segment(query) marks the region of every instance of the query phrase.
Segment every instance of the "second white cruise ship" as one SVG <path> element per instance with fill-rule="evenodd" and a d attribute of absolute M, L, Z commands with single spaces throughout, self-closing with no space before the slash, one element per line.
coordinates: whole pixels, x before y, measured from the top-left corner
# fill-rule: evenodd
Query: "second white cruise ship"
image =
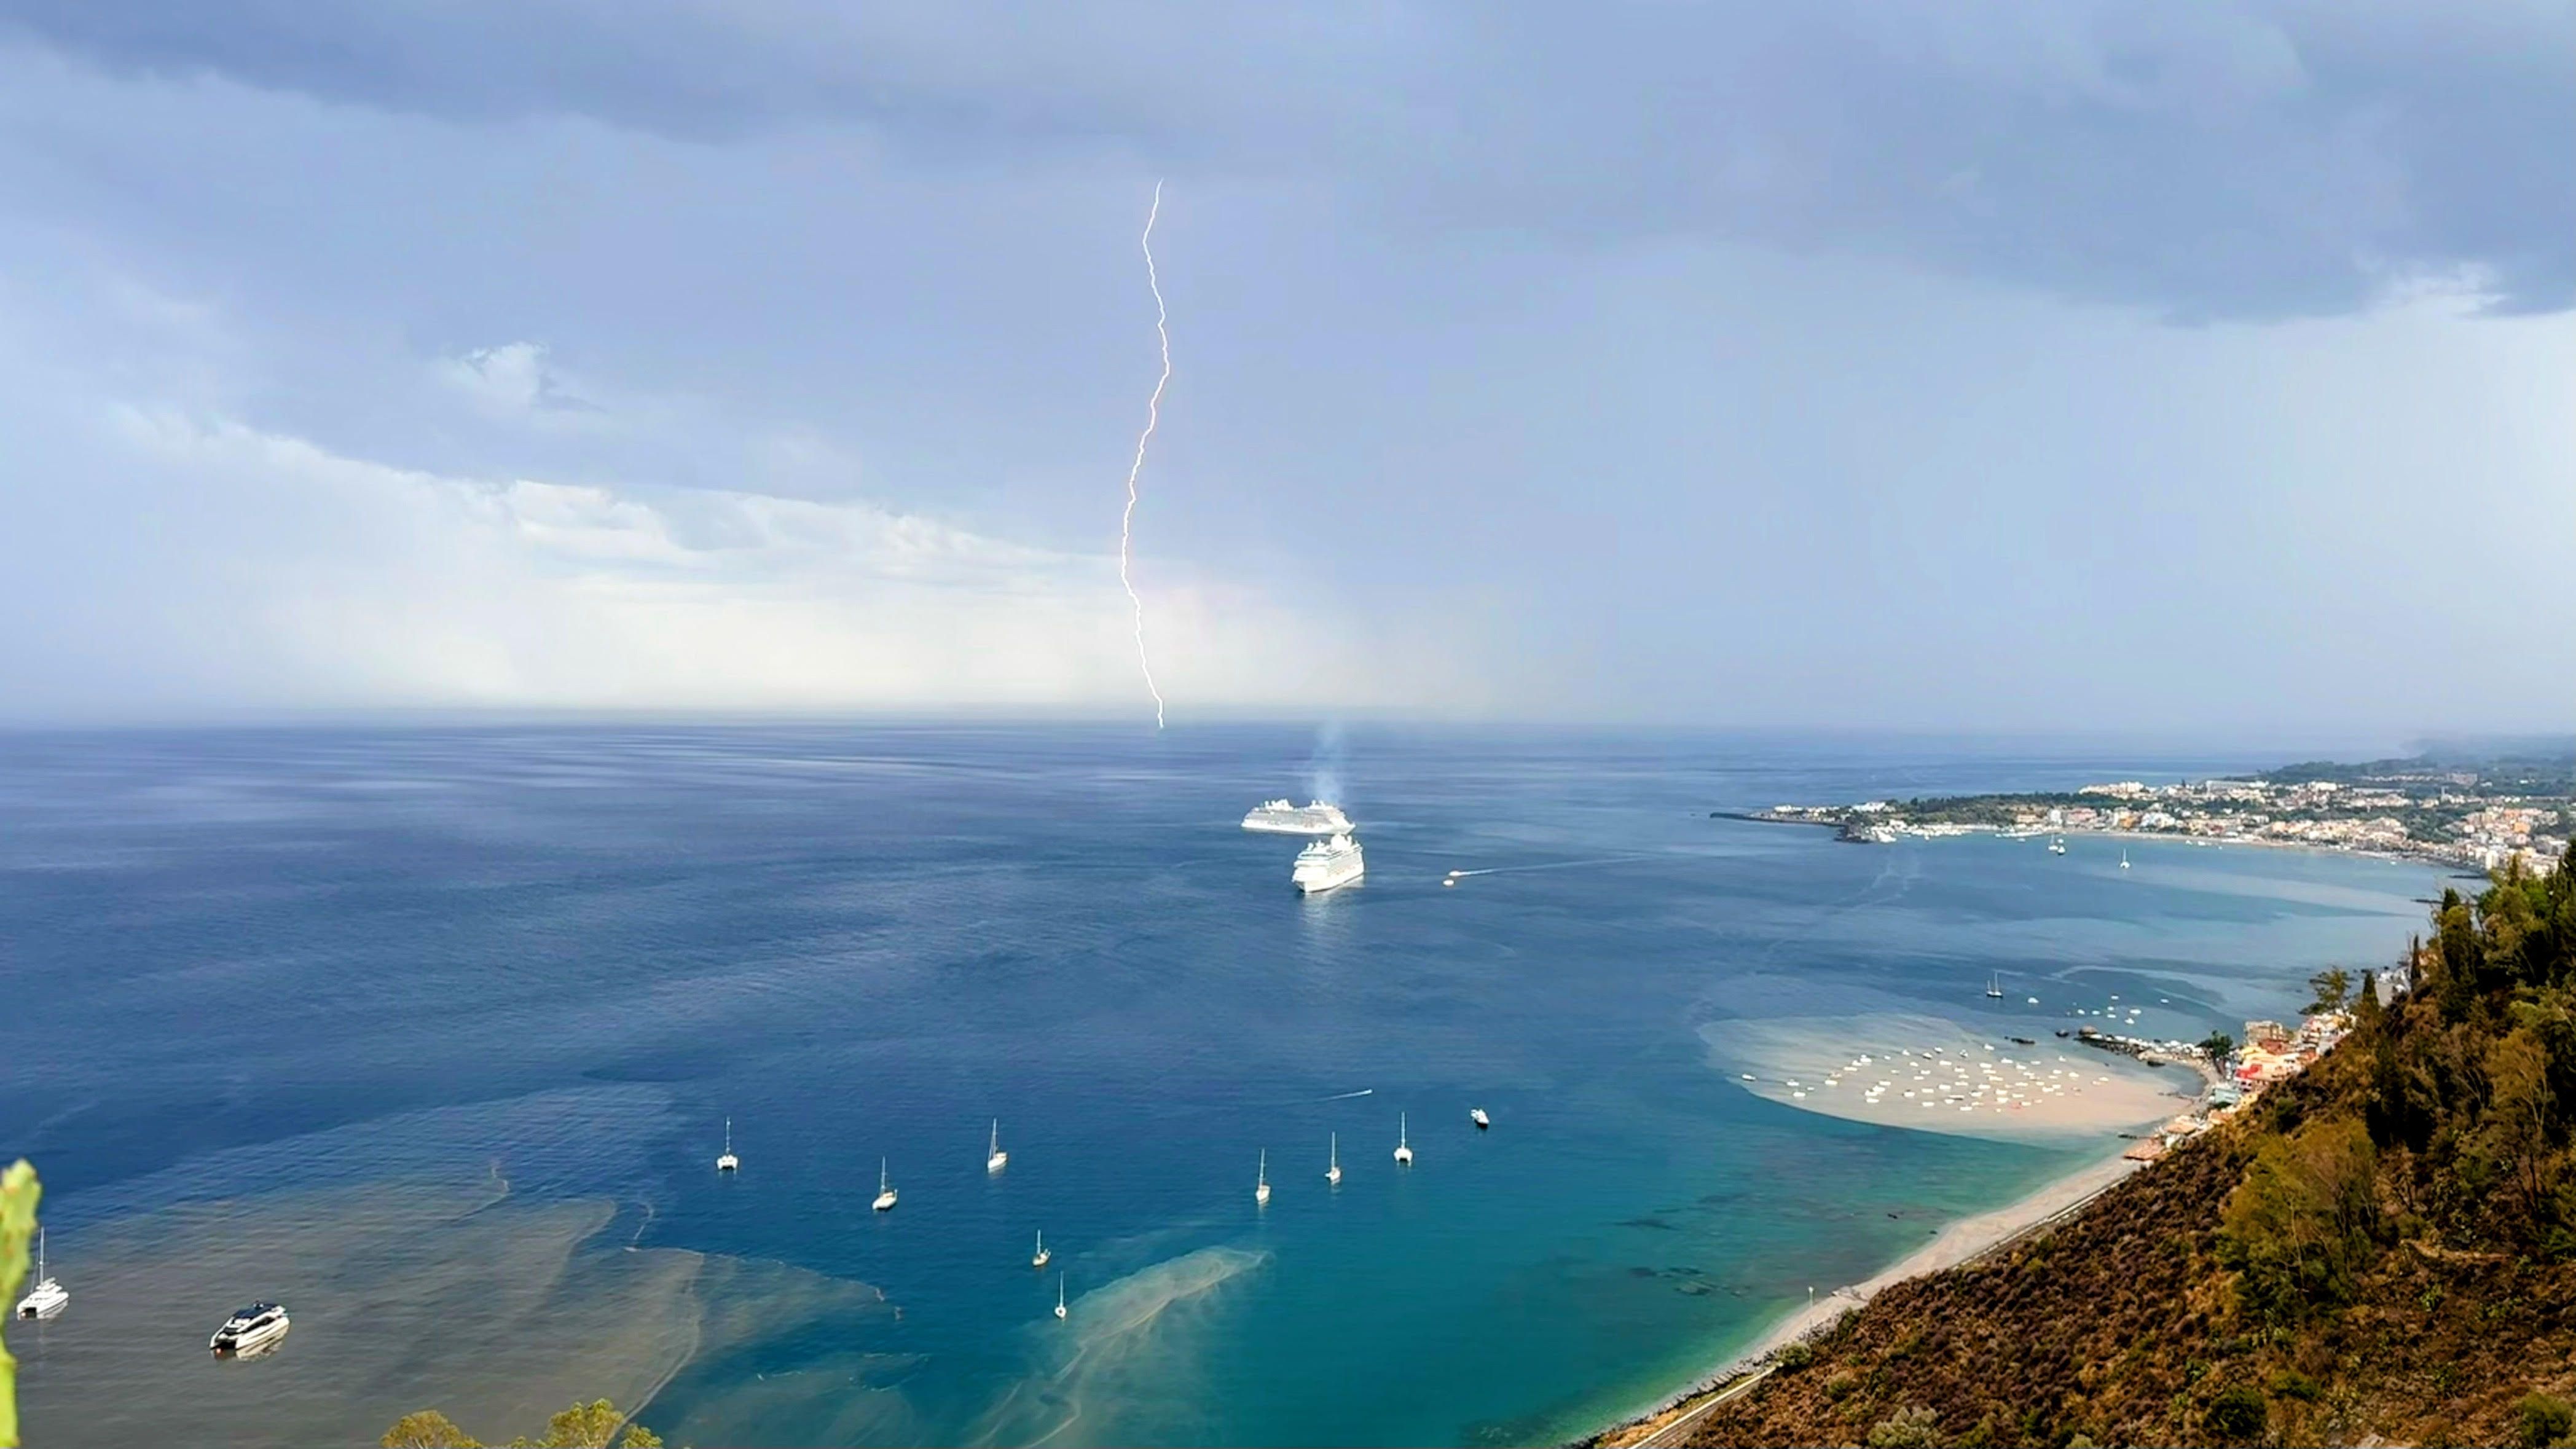
<path fill-rule="evenodd" d="M 1252 831 L 1320 836 L 1347 834 L 1352 828 L 1351 822 L 1339 807 L 1316 800 L 1303 807 L 1296 807 L 1286 797 L 1265 802 L 1247 814 L 1241 828 Z"/>
<path fill-rule="evenodd" d="M 1337 833 L 1326 839 L 1313 842 L 1300 851 L 1292 872 L 1292 881 L 1301 893 L 1311 895 L 1331 890 L 1360 880 L 1364 874 L 1364 860 L 1359 842 L 1347 834 Z"/>

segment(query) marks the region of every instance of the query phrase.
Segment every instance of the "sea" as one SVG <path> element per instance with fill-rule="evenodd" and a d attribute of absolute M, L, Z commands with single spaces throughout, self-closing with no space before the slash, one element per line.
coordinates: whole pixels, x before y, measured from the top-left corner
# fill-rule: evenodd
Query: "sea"
<path fill-rule="evenodd" d="M 57 1319 L 8 1325 L 31 1445 L 370 1443 L 401 1413 L 435 1407 L 486 1442 L 537 1432 L 566 1403 L 609 1396 L 672 1444 L 1551 1444 L 1596 1430 L 1689 1384 L 1794 1309 L 2125 1145 L 2116 1135 L 2007 1141 L 1842 1120 L 1748 1092 L 1705 1028 L 1774 1019 L 1937 1018 L 2048 1042 L 2110 996 L 2143 1012 L 2130 1031 L 2187 1039 L 2297 1012 L 2313 971 L 2395 961 L 2446 877 L 2435 866 L 2280 849 L 2111 841 L 1965 838 L 1870 845 L 1724 815 L 1761 806 L 2232 773 L 2275 763 L 2256 755 L 1992 741 L 1471 727 L 804 722 L 248 728 L 0 734 L 0 1161 L 27 1156 L 43 1173 L 47 1263 L 73 1296 Z M 1367 852 L 1364 883 L 1312 899 L 1288 885 L 1298 840 L 1239 828 L 1254 803 L 1319 793 L 1346 806 Z M 236 1305 L 282 1301 L 295 1326 L 273 1354 L 219 1361 L 204 1340 Z"/>

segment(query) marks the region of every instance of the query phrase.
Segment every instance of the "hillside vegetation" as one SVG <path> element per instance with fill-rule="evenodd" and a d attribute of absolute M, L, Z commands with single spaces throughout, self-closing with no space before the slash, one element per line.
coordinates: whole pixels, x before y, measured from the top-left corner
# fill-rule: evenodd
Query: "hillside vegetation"
<path fill-rule="evenodd" d="M 1972 1264 L 1890 1288 L 1820 1339 L 1784 1354 L 1784 1369 L 1691 1427 L 1695 1444 L 2215 1444 L 2555 1444 L 2576 1431 L 2576 1172 L 2576 877 L 2564 858 L 2544 876 L 2509 870 L 2473 901 L 2447 892 L 2413 957 L 2416 987 L 2386 1011 L 2364 990 L 2352 1036 L 2309 1071 L 2121 1184 L 2057 1231 Z"/>

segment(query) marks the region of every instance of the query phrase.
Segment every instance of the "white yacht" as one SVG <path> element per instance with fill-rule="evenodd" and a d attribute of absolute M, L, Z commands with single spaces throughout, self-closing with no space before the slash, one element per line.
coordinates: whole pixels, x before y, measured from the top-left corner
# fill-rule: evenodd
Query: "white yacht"
<path fill-rule="evenodd" d="M 47 1266 L 44 1230 L 40 1225 L 38 1280 L 33 1290 L 24 1296 L 16 1308 L 17 1317 L 24 1319 L 49 1318 L 60 1312 L 68 1303 L 69 1293 L 50 1274 Z"/>
<path fill-rule="evenodd" d="M 1364 861 L 1360 845 L 1352 836 L 1337 833 L 1326 839 L 1309 844 L 1297 856 L 1292 872 L 1292 882 L 1301 893 L 1310 895 L 1325 892 L 1360 880 L 1364 874 Z"/>
<path fill-rule="evenodd" d="M 1255 1199 L 1257 1205 L 1266 1205 L 1271 1195 L 1271 1188 L 1266 1179 L 1266 1149 L 1262 1149 L 1259 1161 Z"/>
<path fill-rule="evenodd" d="M 261 1301 L 235 1311 L 210 1339 L 209 1347 L 214 1353 L 245 1355 L 255 1353 L 286 1334 L 290 1326 L 288 1315 L 282 1305 L 273 1302 Z"/>
<path fill-rule="evenodd" d="M 724 1134 L 724 1148 L 716 1163 L 716 1167 L 719 1172 L 730 1173 L 739 1169 L 739 1159 L 730 1147 L 730 1117 L 725 1119 Z"/>
<path fill-rule="evenodd" d="M 1037 1232 L 1035 1252 L 1031 1261 L 1033 1269 L 1042 1269 L 1051 1259 L 1051 1251 L 1044 1246 L 1042 1229 Z"/>
<path fill-rule="evenodd" d="M 1347 833 L 1354 827 L 1340 807 L 1314 800 L 1304 807 L 1295 807 L 1286 797 L 1262 803 L 1243 818 L 1242 827 L 1249 831 L 1321 836 Z"/>
<path fill-rule="evenodd" d="M 989 1140 L 987 1166 L 988 1173 L 998 1173 L 1006 1166 L 1009 1155 L 998 1146 L 998 1118 L 993 1121 L 991 1135 Z"/>
<path fill-rule="evenodd" d="M 1473 1107 L 1470 1112 L 1471 1122 L 1480 1130 L 1489 1129 L 1491 1124 L 1489 1114 L 1481 1107 Z"/>
<path fill-rule="evenodd" d="M 1330 1135 L 1328 1146 L 1328 1170 L 1326 1174 L 1328 1184 L 1338 1186 L 1343 1174 L 1338 1162 L 1338 1143 L 1337 1132 Z"/>
<path fill-rule="evenodd" d="M 1409 1146 L 1405 1113 L 1399 1113 L 1399 1144 L 1393 1155 L 1395 1160 L 1399 1165 L 1409 1167 L 1414 1162 L 1414 1153 Z"/>
<path fill-rule="evenodd" d="M 881 1168 L 880 1191 L 873 1201 L 872 1208 L 880 1212 L 889 1211 L 896 1206 L 898 1198 L 896 1191 L 891 1188 L 885 1159 L 881 1158 Z"/>

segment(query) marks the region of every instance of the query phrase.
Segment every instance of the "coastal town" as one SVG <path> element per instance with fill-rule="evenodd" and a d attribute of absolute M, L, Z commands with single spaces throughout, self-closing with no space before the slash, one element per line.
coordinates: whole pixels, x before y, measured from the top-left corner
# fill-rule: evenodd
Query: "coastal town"
<path fill-rule="evenodd" d="M 2074 791 L 1867 801 L 1850 805 L 1779 805 L 1741 818 L 1835 827 L 1847 841 L 1871 843 L 1987 832 L 2018 839 L 2079 833 L 2175 837 L 2199 843 L 2294 846 L 2428 860 L 2487 872 L 2517 862 L 2535 874 L 2555 866 L 2576 830 L 2576 771 L 2567 760 L 2495 761 L 2463 766 L 2416 759 L 2352 766 L 2309 763 L 2254 776 L 2153 784 L 2137 779 L 2086 784 Z"/>

